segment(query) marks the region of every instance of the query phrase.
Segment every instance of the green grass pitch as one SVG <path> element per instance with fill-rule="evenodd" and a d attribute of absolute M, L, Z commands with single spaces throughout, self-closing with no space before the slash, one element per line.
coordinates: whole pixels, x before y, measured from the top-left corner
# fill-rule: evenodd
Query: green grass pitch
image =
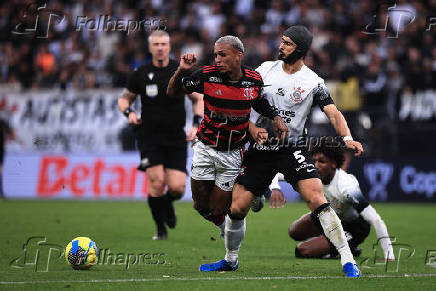
<path fill-rule="evenodd" d="M 343 278 L 339 260 L 296 259 L 293 252 L 296 243 L 286 236 L 289 223 L 308 211 L 304 203 L 288 203 L 284 209 L 265 208 L 259 213 L 250 213 L 247 219 L 247 233 L 240 252 L 240 268 L 237 272 L 217 273 L 201 273 L 197 270 L 200 264 L 221 259 L 224 254 L 224 243 L 219 237 L 217 228 L 203 219 L 193 209 L 191 203 L 175 203 L 179 221 L 176 229 L 169 231 L 169 239 L 165 241 L 151 241 L 155 229 L 146 202 L 9 201 L 0 201 L 0 289 L 23 289 L 58 290 L 69 288 L 84 290 L 267 290 L 324 290 L 366 290 L 370 288 L 378 288 L 390 290 L 436 290 L 436 204 L 373 204 L 387 224 L 391 236 L 395 237 L 395 250 L 398 261 L 385 265 L 373 256 L 381 254 L 381 250 L 374 247 L 376 237 L 373 228 L 369 237 L 362 246 L 363 254 L 358 260 L 364 277 L 357 279 Z M 76 236 L 90 236 L 106 254 L 105 258 L 100 257 L 100 263 L 87 271 L 77 271 L 68 266 L 60 255 L 58 246 L 65 247 L 68 242 Z M 30 237 L 34 237 L 25 247 L 25 254 L 22 247 Z M 127 269 L 126 262 L 128 258 L 130 264 Z"/>

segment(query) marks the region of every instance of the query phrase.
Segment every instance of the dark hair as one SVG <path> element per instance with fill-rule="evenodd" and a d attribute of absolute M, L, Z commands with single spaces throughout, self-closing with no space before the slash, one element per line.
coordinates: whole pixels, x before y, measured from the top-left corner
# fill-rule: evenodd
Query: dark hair
<path fill-rule="evenodd" d="M 345 150 L 343 146 L 341 145 L 326 145 L 325 143 L 321 143 L 321 145 L 317 146 L 312 149 L 311 153 L 312 157 L 315 154 L 320 153 L 324 154 L 327 158 L 336 163 L 336 168 L 341 168 L 345 160 Z"/>

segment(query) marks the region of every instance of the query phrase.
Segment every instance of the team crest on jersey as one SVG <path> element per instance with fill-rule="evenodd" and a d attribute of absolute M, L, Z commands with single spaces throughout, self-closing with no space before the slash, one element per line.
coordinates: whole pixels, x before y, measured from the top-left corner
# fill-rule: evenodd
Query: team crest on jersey
<path fill-rule="evenodd" d="M 255 98 L 254 92 L 254 88 L 252 87 L 248 88 L 245 88 L 244 90 L 244 94 L 243 92 L 244 97 L 248 100 L 251 100 Z"/>
<path fill-rule="evenodd" d="M 294 91 L 295 92 L 291 93 L 290 97 L 293 101 L 298 103 L 302 101 L 302 99 L 301 94 L 305 92 L 305 90 L 300 87 L 296 88 L 294 86 Z"/>

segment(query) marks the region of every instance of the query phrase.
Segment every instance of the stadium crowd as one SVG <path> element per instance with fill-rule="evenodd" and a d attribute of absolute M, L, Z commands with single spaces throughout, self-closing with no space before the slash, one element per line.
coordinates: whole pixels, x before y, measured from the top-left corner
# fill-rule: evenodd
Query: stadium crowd
<path fill-rule="evenodd" d="M 420 1 L 386 1 L 381 4 L 368 0 L 355 1 L 287 0 L 260 1 L 256 0 L 196 0 L 192 1 L 172 0 L 115 1 L 111 0 L 49 1 L 25 1 L 13 0 L 0 4 L 0 85 L 21 88 L 119 88 L 125 86 L 128 72 L 150 60 L 150 55 L 147 50 L 147 36 L 152 29 L 166 29 L 171 35 L 172 50 L 174 59 L 187 52 L 193 52 L 199 55 L 200 63 L 209 64 L 213 62 L 212 50 L 214 42 L 221 35 L 232 34 L 241 37 L 247 49 L 244 59 L 244 63 L 255 68 L 264 61 L 276 59 L 279 36 L 288 26 L 299 23 L 310 27 L 314 35 L 312 48 L 304 62 L 327 81 L 337 81 L 348 96 L 342 107 L 344 111 L 368 110 L 371 122 L 378 124 L 386 123 L 386 116 L 394 119 L 392 112 L 396 106 L 399 92 L 434 89 L 436 82 L 436 0 Z M 129 21 L 136 21 L 137 27 L 128 26 Z M 364 120 L 360 117 L 351 115 L 352 120 Z"/>

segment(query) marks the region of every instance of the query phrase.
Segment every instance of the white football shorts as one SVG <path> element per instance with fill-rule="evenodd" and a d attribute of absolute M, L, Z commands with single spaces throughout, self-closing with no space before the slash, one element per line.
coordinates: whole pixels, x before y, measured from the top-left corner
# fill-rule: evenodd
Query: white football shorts
<path fill-rule="evenodd" d="M 240 171 L 242 163 L 243 153 L 242 148 L 229 151 L 218 151 L 214 148 L 205 144 L 198 140 L 197 140 L 193 147 L 194 154 L 193 155 L 191 170 L 191 177 L 195 180 L 214 180 L 216 186 L 225 191 L 232 191 L 234 183 Z"/>

